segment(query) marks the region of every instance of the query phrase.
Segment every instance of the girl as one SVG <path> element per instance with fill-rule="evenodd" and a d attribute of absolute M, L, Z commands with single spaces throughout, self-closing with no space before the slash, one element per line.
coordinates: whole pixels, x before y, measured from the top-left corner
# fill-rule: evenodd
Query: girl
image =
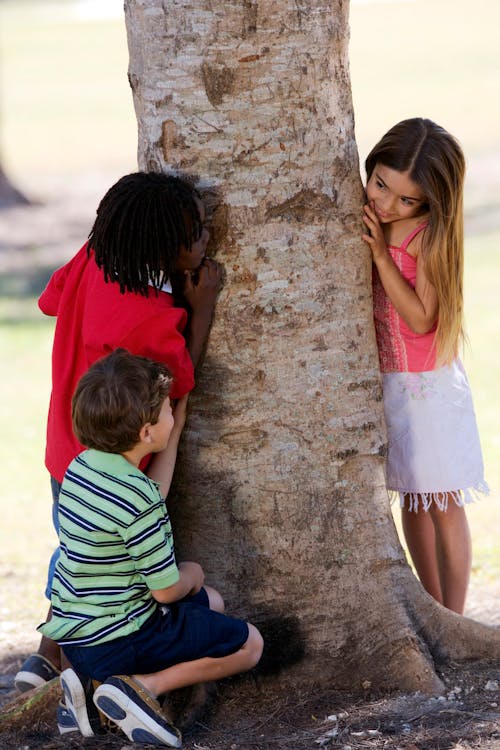
<path fill-rule="evenodd" d="M 53 498 L 53 517 L 56 530 L 59 489 L 67 466 L 83 449 L 73 434 L 71 419 L 71 400 L 79 379 L 95 361 L 119 347 L 165 364 L 174 378 L 169 397 L 179 399 L 194 387 L 194 371 L 207 337 L 221 279 L 221 269 L 215 261 L 205 257 L 209 234 L 204 224 L 205 210 L 197 192 L 187 180 L 172 175 L 139 172 L 122 177 L 101 200 L 89 239 L 72 260 L 53 274 L 39 300 L 40 309 L 46 314 L 57 317 L 52 352 L 52 388 L 47 425 L 46 462 L 51 478 Z M 60 666 L 60 649 L 53 641 L 43 637 L 38 653 L 28 657 L 15 679 L 16 687 L 23 692 L 55 677 Z M 186 309 L 175 306 L 171 283 L 180 276 L 183 281 L 183 293 L 190 309 L 189 322 Z M 50 599 L 52 579 L 59 549 L 50 560 L 46 595 Z"/>
<path fill-rule="evenodd" d="M 457 352 L 463 340 L 463 187 L 465 163 L 461 147 L 451 135 L 430 120 L 415 118 L 398 123 L 378 142 L 366 159 L 367 185 L 363 219 L 368 231 L 362 237 L 371 249 L 374 265 L 374 316 L 383 382 L 384 406 L 388 433 L 387 488 L 400 494 L 403 528 L 408 547 L 422 585 L 435 599 L 454 612 L 463 613 L 471 566 L 471 541 L 464 506 L 476 492 L 489 492 L 483 477 L 482 456 L 469 386 Z"/>

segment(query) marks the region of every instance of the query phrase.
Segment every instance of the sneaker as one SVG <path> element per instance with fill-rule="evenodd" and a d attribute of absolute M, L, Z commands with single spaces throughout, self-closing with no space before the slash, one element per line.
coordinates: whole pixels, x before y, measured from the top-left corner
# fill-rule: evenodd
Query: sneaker
<path fill-rule="evenodd" d="M 39 654 L 33 654 L 28 657 L 15 677 L 14 682 L 17 689 L 22 693 L 42 685 L 56 677 L 60 674 L 59 670 L 47 659 Z"/>
<path fill-rule="evenodd" d="M 59 733 L 62 735 L 72 732 L 79 732 L 79 728 L 73 715 L 67 708 L 63 700 L 60 700 L 57 707 L 56 716 Z"/>
<path fill-rule="evenodd" d="M 181 748 L 182 740 L 180 732 L 165 717 L 158 702 L 147 690 L 131 677 L 122 675 L 110 677 L 97 688 L 94 694 L 94 702 L 100 711 L 120 727 L 129 739 L 133 742 Z"/>
<path fill-rule="evenodd" d="M 68 713 L 72 716 L 73 720 L 82 736 L 87 737 L 93 737 L 100 731 L 101 725 L 99 714 L 92 700 L 94 692 L 94 685 L 91 679 L 78 675 L 73 669 L 69 668 L 61 672 L 60 681 L 64 696 L 65 708 Z"/>

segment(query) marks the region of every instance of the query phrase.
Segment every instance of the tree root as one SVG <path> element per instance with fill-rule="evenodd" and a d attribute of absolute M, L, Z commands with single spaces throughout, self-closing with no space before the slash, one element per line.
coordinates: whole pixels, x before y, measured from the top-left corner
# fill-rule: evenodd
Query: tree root
<path fill-rule="evenodd" d="M 494 660 L 500 658 L 500 629 L 457 614 L 443 607 L 430 597 L 415 580 L 415 596 L 406 601 L 406 610 L 420 638 L 424 639 L 435 662 L 439 664 L 451 660 L 463 661 L 468 660 Z"/>
<path fill-rule="evenodd" d="M 61 696 L 59 676 L 37 688 L 20 694 L 0 709 L 0 732 L 24 730 L 28 726 L 32 727 L 42 720 L 50 724 L 55 722 L 55 718 L 57 703 Z"/>

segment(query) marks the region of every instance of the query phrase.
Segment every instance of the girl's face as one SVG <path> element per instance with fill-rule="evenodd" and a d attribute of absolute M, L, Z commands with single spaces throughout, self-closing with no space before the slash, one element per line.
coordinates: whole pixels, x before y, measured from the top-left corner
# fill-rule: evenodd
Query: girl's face
<path fill-rule="evenodd" d="M 202 226 L 202 230 L 200 236 L 192 245 L 190 250 L 182 246 L 179 251 L 176 263 L 176 270 L 181 272 L 186 271 L 195 271 L 200 267 L 205 257 L 207 245 L 210 235 L 208 230 L 204 224 L 205 220 L 205 208 L 201 200 L 195 197 L 195 201 L 199 211 L 200 219 Z"/>
<path fill-rule="evenodd" d="M 367 184 L 366 191 L 368 202 L 373 204 L 375 212 L 379 220 L 383 224 L 411 218 L 426 212 L 427 208 L 425 196 L 418 185 L 411 180 L 407 171 L 401 172 L 377 163 Z"/>

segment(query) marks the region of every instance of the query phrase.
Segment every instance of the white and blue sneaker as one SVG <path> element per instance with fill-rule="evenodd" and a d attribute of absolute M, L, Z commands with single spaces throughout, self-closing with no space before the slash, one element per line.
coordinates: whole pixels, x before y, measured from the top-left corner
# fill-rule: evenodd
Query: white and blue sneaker
<path fill-rule="evenodd" d="M 99 713 L 93 701 L 94 685 L 91 679 L 78 675 L 73 669 L 69 668 L 62 672 L 60 678 L 61 686 L 64 696 L 64 708 L 69 716 L 58 711 L 58 724 L 60 732 L 65 733 L 73 730 L 69 728 L 71 718 L 82 736 L 87 737 L 92 737 L 101 732 L 101 723 Z M 59 723 L 59 718 L 64 719 L 64 722 Z M 62 726 L 66 727 L 64 732 L 61 731 Z"/>
<path fill-rule="evenodd" d="M 108 677 L 95 691 L 93 699 L 98 709 L 121 729 L 132 742 L 180 748 L 182 744 L 182 736 L 178 729 L 170 723 L 162 712 L 160 705 L 156 699 L 141 685 L 130 676 L 121 675 Z"/>
<path fill-rule="evenodd" d="M 72 732 L 79 732 L 79 727 L 70 711 L 66 707 L 65 703 L 62 699 L 57 706 L 56 717 L 59 733 L 62 735 Z"/>
<path fill-rule="evenodd" d="M 25 692 L 41 686 L 58 676 L 60 672 L 49 660 L 39 654 L 31 654 L 25 661 L 21 667 L 20 671 L 15 675 L 14 682 L 17 689 L 21 692 Z"/>

